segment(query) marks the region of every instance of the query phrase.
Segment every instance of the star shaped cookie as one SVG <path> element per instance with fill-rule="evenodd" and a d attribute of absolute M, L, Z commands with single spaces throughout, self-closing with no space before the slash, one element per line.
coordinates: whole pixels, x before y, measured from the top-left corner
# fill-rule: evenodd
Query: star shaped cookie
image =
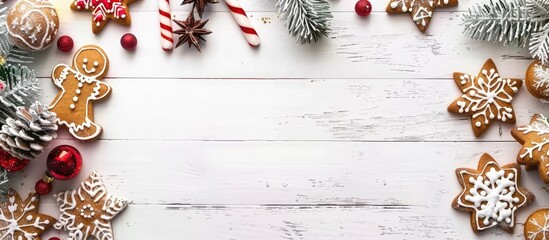
<path fill-rule="evenodd" d="M 391 14 L 404 13 L 409 13 L 418 28 L 421 32 L 425 32 L 427 29 L 431 20 L 432 15 L 435 8 L 456 6 L 458 5 L 458 0 L 391 0 L 386 8 L 386 12 Z"/>
<path fill-rule="evenodd" d="M 540 176 L 545 183 L 549 183 L 549 125 L 548 118 L 540 114 L 535 114 L 528 125 L 514 128 L 511 132 L 512 136 L 523 146 L 517 156 L 517 163 L 521 165 L 533 166 L 538 168 Z"/>
<path fill-rule="evenodd" d="M 7 193 L 6 200 L 0 203 L 0 239 L 36 240 L 40 240 L 40 234 L 50 228 L 55 223 L 56 219 L 50 216 L 38 212 L 40 199 L 38 195 L 34 194 L 30 194 L 24 201 L 14 189 L 9 189 Z"/>
<path fill-rule="evenodd" d="M 54 226 L 57 229 L 63 229 L 69 231 L 69 236 L 68 240 L 87 240 L 88 238 L 99 239 L 113 239 L 113 233 L 111 224 L 111 220 L 127 207 L 128 203 L 126 200 L 108 194 L 102 181 L 98 173 L 94 171 L 85 181 L 81 183 L 81 186 L 77 189 L 55 194 L 54 197 L 62 213 L 58 221 Z"/>
<path fill-rule="evenodd" d="M 507 79 L 501 78 L 493 61 L 488 59 L 477 76 L 456 72 L 453 75 L 455 82 L 463 93 L 463 95 L 450 104 L 448 108 L 449 112 L 471 116 L 471 122 L 474 134 L 477 138 L 484 133 L 494 121 L 514 124 L 516 121 L 515 116 L 515 112 L 511 104 L 513 97 L 518 91 L 522 84 L 521 79 Z"/>
<path fill-rule="evenodd" d="M 453 200 L 452 207 L 460 211 L 471 212 L 470 220 L 473 231 L 477 233 L 483 230 L 498 226 L 507 231 L 512 233 L 516 225 L 516 210 L 529 204 L 534 201 L 535 197 L 530 191 L 520 186 L 520 175 L 521 171 L 519 165 L 512 163 L 501 167 L 489 154 L 485 153 L 480 158 L 477 169 L 460 168 L 456 169 L 456 173 L 459 183 L 463 187 L 463 191 Z"/>
<path fill-rule="evenodd" d="M 110 19 L 120 24 L 129 26 L 131 23 L 131 19 L 128 5 L 134 2 L 136 0 L 74 0 L 73 4 L 71 4 L 71 9 L 77 11 L 92 11 L 92 30 L 94 34 L 100 33 L 105 26 L 109 19 Z"/>

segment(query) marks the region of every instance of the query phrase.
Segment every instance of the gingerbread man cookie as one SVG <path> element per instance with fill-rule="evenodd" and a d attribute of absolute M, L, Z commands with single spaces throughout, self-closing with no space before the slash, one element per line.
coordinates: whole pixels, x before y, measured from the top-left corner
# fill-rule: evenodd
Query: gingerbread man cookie
<path fill-rule="evenodd" d="M 61 90 L 50 105 L 50 111 L 57 113 L 58 124 L 67 126 L 71 134 L 76 138 L 80 140 L 90 140 L 98 137 L 102 130 L 101 126 L 97 125 L 94 121 L 93 102 L 104 98 L 110 94 L 111 90 L 110 86 L 101 81 L 108 71 L 109 62 L 106 54 L 100 47 L 92 45 L 87 45 L 78 50 L 73 59 L 72 67 L 64 64 L 60 64 L 55 67 L 52 73 L 52 77 L 53 83 Z"/>

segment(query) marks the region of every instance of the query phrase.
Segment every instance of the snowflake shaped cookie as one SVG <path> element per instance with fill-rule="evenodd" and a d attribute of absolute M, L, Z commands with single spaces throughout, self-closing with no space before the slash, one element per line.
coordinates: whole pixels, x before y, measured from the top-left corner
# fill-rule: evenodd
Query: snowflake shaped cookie
<path fill-rule="evenodd" d="M 38 213 L 40 197 L 35 194 L 30 194 L 24 201 L 15 190 L 11 189 L 7 191 L 6 201 L 0 203 L 0 240 L 10 240 L 14 239 L 21 240 L 40 240 L 40 234 L 51 227 L 55 223 L 56 219 L 50 216 Z"/>
<path fill-rule="evenodd" d="M 62 214 L 59 218 L 58 222 L 53 226 L 57 229 L 64 229 L 69 232 L 69 236 L 68 240 L 88 240 L 88 238 L 103 240 L 110 240 L 114 239 L 111 223 L 111 220 L 127 207 L 128 203 L 126 200 L 108 194 L 102 181 L 98 173 L 94 171 L 81 185 L 78 189 L 68 191 L 56 194 L 54 196 Z"/>
<path fill-rule="evenodd" d="M 457 6 L 458 4 L 458 0 L 390 0 L 385 12 L 392 14 L 403 13 L 409 13 L 418 28 L 421 32 L 425 32 L 429 25 L 433 12 L 434 8 Z"/>
<path fill-rule="evenodd" d="M 494 121 L 514 124 L 516 121 L 515 112 L 511 104 L 513 97 L 518 91 L 522 83 L 521 79 L 505 79 L 500 76 L 494 63 L 491 59 L 488 59 L 477 76 L 456 72 L 453 75 L 455 82 L 462 92 L 462 96 L 453 101 L 448 108 L 449 112 L 471 116 L 471 122 L 474 134 L 478 137 L 484 133 Z"/>
<path fill-rule="evenodd" d="M 524 207 L 534 200 L 534 195 L 528 190 L 519 186 L 520 178 L 520 166 L 514 163 L 500 167 L 498 163 L 488 154 L 484 153 L 480 158 L 477 169 L 457 168 L 456 173 L 459 183 L 463 187 L 463 191 L 453 200 L 452 207 L 458 210 L 471 213 L 471 225 L 474 232 L 479 232 L 486 229 L 498 226 L 509 232 L 513 232 L 516 225 L 515 212 L 518 208 Z"/>
<path fill-rule="evenodd" d="M 545 240 L 549 239 L 549 209 L 540 209 L 531 214 L 527 219 L 524 226 L 524 235 L 527 240 Z"/>
<path fill-rule="evenodd" d="M 540 114 L 535 114 L 528 125 L 514 128 L 511 132 L 512 136 L 523 146 L 517 156 L 517 163 L 522 165 L 538 167 L 540 176 L 545 183 L 549 183 L 549 119 Z"/>

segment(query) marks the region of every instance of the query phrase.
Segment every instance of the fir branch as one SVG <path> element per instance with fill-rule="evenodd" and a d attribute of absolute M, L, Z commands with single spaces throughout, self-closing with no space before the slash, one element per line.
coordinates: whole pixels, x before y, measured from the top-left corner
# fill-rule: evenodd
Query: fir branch
<path fill-rule="evenodd" d="M 529 12 L 526 6 L 526 0 L 516 0 L 508 2 L 500 0 L 495 2 L 493 1 L 486 5 L 478 5 L 469 9 L 468 13 L 464 14 L 463 21 L 465 35 L 473 39 L 496 42 L 500 42 L 507 46 L 525 47 L 532 34 L 540 29 L 541 26 L 546 23 L 548 15 L 543 18 L 535 18 L 533 14 Z"/>
<path fill-rule="evenodd" d="M 541 60 L 543 65 L 548 63 L 549 53 L 549 23 L 548 23 L 543 26 L 542 30 L 537 32 L 533 33 L 530 39 L 530 45 L 529 47 L 530 53 L 533 57 Z"/>
<path fill-rule="evenodd" d="M 532 17 L 537 18 L 543 18 L 547 19 L 549 15 L 549 0 L 530 0 L 526 2 L 526 6 Z"/>
<path fill-rule="evenodd" d="M 330 11 L 330 3 L 326 0 L 277 0 L 276 6 L 278 9 L 279 14 L 282 14 L 288 28 L 290 34 L 301 44 L 309 43 L 318 41 L 323 36 L 327 36 L 330 31 L 330 21 L 333 17 Z"/>
<path fill-rule="evenodd" d="M 16 118 L 16 111 L 18 107 L 29 107 L 35 102 L 40 91 L 39 84 L 34 72 L 26 67 L 20 65 L 16 66 L 8 64 L 0 66 L 0 80 L 4 81 L 6 86 L 0 93 L 0 125 L 4 125 L 7 118 L 9 117 Z"/>

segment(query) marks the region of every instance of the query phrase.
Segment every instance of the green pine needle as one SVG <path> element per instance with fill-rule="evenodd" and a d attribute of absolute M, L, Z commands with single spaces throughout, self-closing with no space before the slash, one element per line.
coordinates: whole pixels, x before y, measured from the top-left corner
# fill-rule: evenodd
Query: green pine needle
<path fill-rule="evenodd" d="M 277 0 L 276 6 L 277 6 L 279 14 L 282 14 L 291 35 L 301 44 L 316 42 L 323 36 L 327 36 L 330 31 L 330 21 L 333 17 L 330 11 L 330 3 L 326 0 Z"/>

